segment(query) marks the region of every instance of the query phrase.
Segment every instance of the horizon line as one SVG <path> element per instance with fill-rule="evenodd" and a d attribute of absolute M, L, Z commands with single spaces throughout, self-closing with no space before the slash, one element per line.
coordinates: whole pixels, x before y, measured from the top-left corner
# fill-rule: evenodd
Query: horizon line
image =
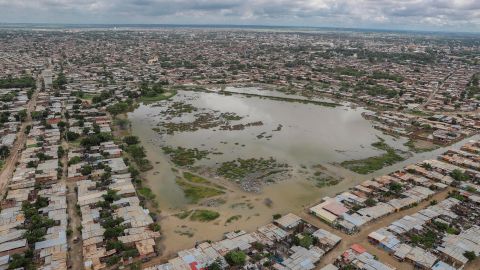
<path fill-rule="evenodd" d="M 345 31 L 352 31 L 352 30 L 368 32 L 409 32 L 447 34 L 470 34 L 479 35 L 480 32 L 466 31 L 440 30 L 405 29 L 393 28 L 363 27 L 328 26 L 313 26 L 307 25 L 303 26 L 287 25 L 251 24 L 226 24 L 208 23 L 204 24 L 198 23 L 184 23 L 186 24 L 178 23 L 65 23 L 57 22 L 53 23 L 49 22 L 0 22 L 0 29 L 4 26 L 27 25 L 35 25 L 39 26 L 43 25 L 54 26 L 64 26 L 59 28 L 65 28 L 65 26 L 111 26 L 130 27 L 153 26 L 169 27 L 204 28 L 210 27 L 215 28 L 226 28 L 230 27 L 235 28 L 243 28 L 241 27 L 250 28 L 290 28 L 303 29 L 301 28 L 325 29 Z"/>

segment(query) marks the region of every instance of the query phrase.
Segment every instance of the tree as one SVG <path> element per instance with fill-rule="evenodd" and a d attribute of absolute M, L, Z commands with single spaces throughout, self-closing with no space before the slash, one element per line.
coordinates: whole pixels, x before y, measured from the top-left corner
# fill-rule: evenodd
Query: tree
<path fill-rule="evenodd" d="M 375 200 L 376 199 L 370 198 L 369 198 L 365 201 L 365 205 L 369 207 L 375 206 L 377 203 Z"/>
<path fill-rule="evenodd" d="M 295 244 L 303 247 L 307 249 L 312 245 L 314 241 L 312 236 L 308 234 L 304 234 L 300 237 L 298 237 L 296 236 L 294 240 Z"/>
<path fill-rule="evenodd" d="M 146 154 L 144 148 L 141 146 L 135 145 L 131 145 L 127 147 L 127 152 L 130 153 L 130 154 L 134 160 L 138 161 L 146 157 Z"/>
<path fill-rule="evenodd" d="M 74 141 L 80 137 L 80 135 L 76 133 L 71 131 L 67 131 L 65 134 L 65 139 L 66 137 L 67 141 Z"/>
<path fill-rule="evenodd" d="M 24 110 L 20 110 L 18 113 L 18 120 L 23 122 L 24 121 L 26 120 L 27 116 L 27 112 L 24 108 Z"/>
<path fill-rule="evenodd" d="M 396 182 L 392 182 L 389 186 L 389 190 L 393 192 L 400 192 L 402 188 L 402 185 L 401 184 Z"/>
<path fill-rule="evenodd" d="M 0 145 L 0 156 L 3 160 L 4 159 L 10 154 L 10 150 L 6 145 L 2 145 L 1 147 Z"/>
<path fill-rule="evenodd" d="M 81 162 L 82 160 L 79 156 L 75 156 L 69 159 L 71 160 L 68 161 L 68 165 L 71 165 L 76 164 Z"/>
<path fill-rule="evenodd" d="M 65 88 L 66 83 L 67 85 L 67 80 L 65 75 L 62 71 L 58 76 L 52 83 L 53 88 L 56 89 L 60 89 L 64 90 Z"/>
<path fill-rule="evenodd" d="M 226 261 L 232 266 L 240 266 L 245 264 L 246 260 L 246 254 L 242 251 L 229 251 L 225 256 Z"/>
<path fill-rule="evenodd" d="M 124 137 L 123 141 L 129 145 L 139 144 L 138 143 L 140 142 L 137 136 L 131 135 L 132 136 L 128 136 Z"/>
<path fill-rule="evenodd" d="M 57 152 L 58 158 L 62 158 L 64 156 L 65 152 L 65 151 L 62 146 L 59 146 Z"/>
<path fill-rule="evenodd" d="M 9 264 L 8 269 L 18 269 L 20 268 L 29 269 L 32 261 L 31 258 L 26 258 L 26 256 L 18 254 L 14 254 L 11 256 L 11 260 Z"/>
<path fill-rule="evenodd" d="M 93 169 L 90 165 L 86 165 L 82 167 L 81 170 L 81 174 L 85 176 L 86 175 L 92 174 L 91 173 Z"/>
<path fill-rule="evenodd" d="M 57 123 L 57 125 L 61 132 L 63 132 L 63 131 L 67 125 L 67 123 L 63 121 L 61 121 Z"/>
<path fill-rule="evenodd" d="M 430 165 L 432 164 L 426 163 L 422 163 L 421 166 L 427 170 L 431 170 L 434 168 Z"/>
<path fill-rule="evenodd" d="M 153 231 L 157 232 L 161 230 L 161 226 L 157 223 L 153 223 L 149 225 L 149 228 Z"/>
<path fill-rule="evenodd" d="M 106 194 L 103 195 L 104 200 L 109 203 L 113 203 L 112 202 L 120 199 L 120 197 L 115 190 L 108 189 Z"/>
<path fill-rule="evenodd" d="M 477 257 L 474 251 L 466 251 L 463 255 L 470 261 L 474 260 Z"/>
<path fill-rule="evenodd" d="M 116 264 L 120 261 L 121 258 L 119 256 L 115 255 L 114 255 L 110 257 L 106 260 L 107 267 L 108 266 L 112 266 Z"/>
<path fill-rule="evenodd" d="M 470 178 L 471 177 L 467 174 L 458 169 L 454 169 L 450 174 L 451 177 L 457 181 L 468 181 Z"/>
<path fill-rule="evenodd" d="M 221 263 L 218 259 L 212 263 L 208 266 L 207 265 L 207 270 L 222 270 Z"/>
<path fill-rule="evenodd" d="M 107 111 L 115 117 L 116 115 L 127 112 L 129 110 L 130 106 L 125 102 L 118 102 L 117 104 L 111 105 L 107 107 Z"/>

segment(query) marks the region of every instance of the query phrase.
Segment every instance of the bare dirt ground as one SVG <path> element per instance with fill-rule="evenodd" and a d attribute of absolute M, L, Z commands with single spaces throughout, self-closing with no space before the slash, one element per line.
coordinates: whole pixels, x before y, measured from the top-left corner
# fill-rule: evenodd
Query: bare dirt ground
<path fill-rule="evenodd" d="M 0 198 L 4 196 L 7 190 L 8 183 L 12 176 L 21 153 L 20 152 L 24 147 L 27 135 L 25 133 L 26 126 L 31 124 L 32 120 L 30 114 L 35 108 L 39 90 L 36 90 L 33 95 L 27 106 L 27 117 L 26 121 L 22 123 L 20 129 L 17 134 L 17 138 L 14 144 L 10 150 L 10 155 L 7 159 L 3 167 L 3 169 L 0 175 Z"/>
<path fill-rule="evenodd" d="M 66 153 L 62 159 L 62 162 L 64 170 L 62 180 L 66 184 L 67 188 L 67 212 L 69 219 L 69 228 L 72 232 L 68 238 L 68 244 L 69 248 L 68 259 L 69 265 L 71 265 L 73 269 L 84 269 L 83 264 L 83 254 L 81 232 L 77 229 L 81 224 L 81 219 L 76 210 L 77 198 L 75 190 L 76 182 L 74 181 L 67 181 L 68 158 Z M 65 142 L 62 143 L 64 149 L 68 152 L 68 144 Z"/>
<path fill-rule="evenodd" d="M 68 227 L 71 233 L 67 238 L 68 244 L 68 266 L 71 266 L 72 269 L 76 269 L 80 270 L 84 269 L 83 258 L 83 245 L 82 241 L 81 232 L 77 229 L 81 224 L 81 218 L 76 211 L 77 199 L 76 193 L 75 189 L 76 183 L 75 181 L 68 181 L 68 155 L 69 145 L 66 140 L 62 138 L 62 146 L 65 152 L 61 160 L 63 167 L 61 182 L 65 184 L 67 188 L 67 193 L 66 197 L 67 201 L 67 213 L 69 218 L 69 222 Z M 65 121 L 67 120 L 63 119 Z"/>

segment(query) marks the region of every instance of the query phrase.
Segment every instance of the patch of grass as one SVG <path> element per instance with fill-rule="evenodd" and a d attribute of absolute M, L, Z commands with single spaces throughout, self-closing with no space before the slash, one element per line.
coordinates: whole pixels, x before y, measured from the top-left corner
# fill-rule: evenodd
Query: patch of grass
<path fill-rule="evenodd" d="M 180 219 L 184 219 L 188 217 L 193 211 L 194 210 L 186 210 L 184 211 L 183 211 L 174 215 L 176 217 Z"/>
<path fill-rule="evenodd" d="M 212 186 L 212 187 L 224 190 L 226 188 L 221 185 L 213 183 L 210 181 L 200 176 L 193 174 L 189 172 L 184 172 L 183 175 L 184 178 L 190 182 L 197 184 L 203 184 Z"/>
<path fill-rule="evenodd" d="M 188 182 L 181 178 L 177 178 L 176 181 L 178 185 L 182 188 L 188 200 L 192 203 L 196 203 L 201 200 L 203 199 L 221 195 L 225 193 L 224 192 L 220 190 L 208 187 L 194 185 Z"/>
<path fill-rule="evenodd" d="M 149 200 L 151 200 L 155 199 L 155 195 L 150 188 L 146 187 L 141 187 L 143 188 L 138 188 L 137 191 L 140 195 Z"/>
<path fill-rule="evenodd" d="M 211 184 L 209 183 L 211 182 L 204 178 L 193 174 L 189 172 L 184 172 L 183 175 L 184 178 L 189 181 L 194 183 L 205 184 Z"/>
<path fill-rule="evenodd" d="M 438 146 L 434 146 L 426 148 L 420 148 L 415 145 L 415 141 L 414 140 L 410 140 L 405 143 L 404 142 L 404 146 L 406 146 L 410 149 L 409 150 L 415 153 L 420 153 L 432 151 L 438 148 Z"/>
<path fill-rule="evenodd" d="M 154 96 L 141 96 L 138 100 L 141 102 L 149 103 L 150 102 L 155 102 L 165 100 L 170 98 L 176 95 L 177 93 L 177 91 L 175 90 L 171 90 L 164 93 L 158 94 Z"/>
<path fill-rule="evenodd" d="M 190 220 L 195 221 L 207 222 L 210 221 L 217 219 L 220 215 L 219 213 L 214 211 L 208 210 L 196 210 L 191 214 L 190 219 Z"/>
<path fill-rule="evenodd" d="M 396 150 L 391 147 L 385 143 L 383 139 L 380 139 L 380 141 L 373 143 L 372 146 L 378 149 L 386 151 L 386 153 L 380 156 L 376 156 L 363 159 L 345 161 L 340 164 L 343 167 L 360 174 L 367 174 L 381 169 L 386 166 L 392 165 L 398 162 L 405 160 L 405 158 L 399 155 Z"/>

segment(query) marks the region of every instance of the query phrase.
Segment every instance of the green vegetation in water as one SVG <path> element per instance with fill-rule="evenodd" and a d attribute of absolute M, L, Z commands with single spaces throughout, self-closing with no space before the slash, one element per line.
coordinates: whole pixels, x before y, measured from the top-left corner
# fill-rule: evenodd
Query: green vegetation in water
<path fill-rule="evenodd" d="M 237 121 L 242 119 L 243 117 L 236 114 L 236 113 L 231 112 L 227 112 L 225 113 L 221 113 L 220 116 L 221 117 L 224 119 L 228 121 Z"/>
<path fill-rule="evenodd" d="M 386 144 L 381 137 L 379 142 L 372 143 L 372 146 L 378 149 L 386 151 L 386 153 L 380 156 L 376 156 L 363 159 L 355 160 L 345 161 L 340 164 L 343 167 L 360 174 L 367 174 L 381 169 L 386 166 L 392 165 L 398 162 L 405 160 L 405 158 L 397 153 L 398 151 Z"/>
<path fill-rule="evenodd" d="M 160 113 L 165 116 L 163 121 L 157 125 L 163 128 L 158 128 L 156 132 L 163 132 L 167 134 L 172 135 L 178 132 L 193 132 L 199 130 L 216 128 L 218 127 L 222 130 L 242 130 L 247 127 L 264 125 L 261 121 L 246 123 L 242 123 L 232 124 L 232 122 L 241 120 L 243 117 L 233 112 L 225 112 L 221 113 L 217 111 L 205 109 L 199 109 L 190 104 L 180 101 L 176 101 L 165 104 L 164 103 L 153 106 L 167 106 L 167 108 Z M 169 121 L 174 118 L 178 118 L 183 116 L 188 113 L 190 118 L 194 119 L 188 122 L 180 121 Z"/>
<path fill-rule="evenodd" d="M 242 202 L 238 203 L 235 203 L 230 206 L 233 209 L 239 208 L 243 208 L 246 209 L 244 208 L 252 209 L 254 208 L 253 204 L 249 203 Z"/>
<path fill-rule="evenodd" d="M 320 188 L 324 187 L 337 185 L 340 181 L 339 179 L 333 177 L 317 171 L 317 172 L 314 173 L 313 177 L 310 178 L 315 181 L 315 185 Z"/>
<path fill-rule="evenodd" d="M 207 222 L 210 221 L 217 219 L 220 215 L 219 213 L 214 211 L 209 210 L 205 210 L 199 209 L 201 210 L 194 210 L 190 217 L 190 220 L 195 221 Z"/>
<path fill-rule="evenodd" d="M 176 183 L 182 188 L 187 199 L 192 203 L 196 203 L 201 200 L 203 199 L 221 195 L 225 193 L 224 192 L 220 190 L 202 185 L 195 185 L 186 181 L 185 180 L 181 178 L 177 178 Z"/>
<path fill-rule="evenodd" d="M 184 178 L 191 182 L 201 184 L 211 184 L 209 183 L 211 182 L 204 178 L 193 174 L 189 172 L 184 172 L 183 175 Z"/>
<path fill-rule="evenodd" d="M 222 189 L 226 189 L 222 185 L 216 184 L 200 176 L 193 174 L 189 172 L 184 172 L 183 175 L 184 178 L 189 181 L 196 184 L 202 184 L 209 185 L 215 188 Z"/>
<path fill-rule="evenodd" d="M 184 114 L 186 113 L 190 113 L 198 111 L 198 109 L 192 105 L 181 101 L 176 101 L 174 102 L 168 103 L 168 107 L 162 114 L 169 117 L 180 117 Z M 159 107 L 162 104 L 158 104 Z M 152 105 L 155 106 L 157 105 Z"/>
<path fill-rule="evenodd" d="M 176 217 L 180 219 L 184 219 L 188 217 L 193 211 L 194 210 L 185 210 L 181 212 L 174 215 Z"/>
<path fill-rule="evenodd" d="M 239 220 L 242 216 L 243 215 L 235 215 L 230 217 L 225 221 L 225 225 L 227 225 L 232 222 Z"/>
<path fill-rule="evenodd" d="M 217 169 L 217 173 L 222 176 L 229 179 L 234 180 L 243 180 L 248 177 L 260 178 L 264 178 L 271 175 L 281 172 L 285 171 L 288 166 L 287 164 L 281 164 L 271 157 L 268 159 L 260 158 L 256 158 L 244 159 L 238 158 L 237 160 L 225 162 Z"/>
<path fill-rule="evenodd" d="M 190 231 L 186 231 L 176 230 L 174 232 L 182 236 L 186 236 L 190 238 L 192 238 L 194 235 L 194 233 Z"/>
<path fill-rule="evenodd" d="M 194 164 L 196 160 L 200 160 L 208 156 L 209 152 L 209 151 L 202 150 L 198 150 L 197 148 L 192 149 L 180 147 L 175 148 L 168 146 L 161 147 L 165 153 L 165 154 L 169 155 L 170 158 L 173 163 L 178 166 L 190 166 Z"/>

